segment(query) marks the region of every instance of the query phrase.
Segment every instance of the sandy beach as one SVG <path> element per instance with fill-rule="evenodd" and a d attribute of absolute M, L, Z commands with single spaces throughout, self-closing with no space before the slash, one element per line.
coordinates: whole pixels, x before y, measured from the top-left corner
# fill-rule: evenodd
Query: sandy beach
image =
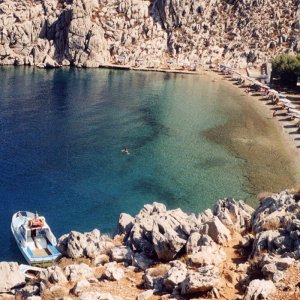
<path fill-rule="evenodd" d="M 207 137 L 215 142 L 224 144 L 230 152 L 234 152 L 236 156 L 244 160 L 245 175 L 250 185 L 255 188 L 257 194 L 261 192 L 278 191 L 282 189 L 291 188 L 299 184 L 300 180 L 300 134 L 296 133 L 297 128 L 294 125 L 297 121 L 288 121 L 286 117 L 280 115 L 281 111 L 278 112 L 278 116 L 273 118 L 274 105 L 267 105 L 267 101 L 262 100 L 262 96 L 245 93 L 245 88 L 236 84 L 228 78 L 217 73 L 208 71 L 206 75 L 211 77 L 216 83 L 220 80 L 228 85 L 228 89 L 235 89 L 242 102 L 239 107 L 239 111 L 231 116 L 231 120 L 224 125 L 207 132 Z M 258 173 L 257 165 L 269 167 L 263 171 Z"/>

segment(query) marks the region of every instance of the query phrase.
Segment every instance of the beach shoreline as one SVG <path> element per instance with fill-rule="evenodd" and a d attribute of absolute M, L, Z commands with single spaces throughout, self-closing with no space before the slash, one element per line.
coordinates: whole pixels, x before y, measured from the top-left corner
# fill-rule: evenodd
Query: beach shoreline
<path fill-rule="evenodd" d="M 240 136 L 243 134 L 250 134 L 245 132 L 251 127 L 254 131 L 254 126 L 258 127 L 266 138 L 261 138 L 253 136 L 253 142 L 261 143 L 260 148 L 270 154 L 269 160 L 273 157 L 274 170 L 282 168 L 283 173 L 290 171 L 292 177 L 289 179 L 284 176 L 278 176 L 277 183 L 272 184 L 279 186 L 274 190 L 267 190 L 263 187 L 273 186 L 267 182 L 272 180 L 273 174 L 268 174 L 267 178 L 263 179 L 263 175 L 260 179 L 257 175 L 251 175 L 255 170 L 249 170 L 248 166 L 246 172 L 251 174 L 247 179 L 256 186 L 261 187 L 257 189 L 259 193 L 264 191 L 275 192 L 281 189 L 291 188 L 299 185 L 300 171 L 300 134 L 295 132 L 297 128 L 289 127 L 296 122 L 287 121 L 283 121 L 281 117 L 273 117 L 273 106 L 265 104 L 269 101 L 261 101 L 262 96 L 247 94 L 244 87 L 234 84 L 235 82 L 217 72 L 211 71 L 207 71 L 205 75 L 209 76 L 213 82 L 220 80 L 232 88 L 236 89 L 237 93 L 240 91 L 238 96 L 243 98 L 243 105 L 249 108 L 248 112 L 254 111 L 249 117 L 250 121 L 244 121 L 247 125 L 244 132 L 242 128 L 236 129 L 236 126 L 232 132 L 228 131 L 229 127 L 235 126 L 231 123 L 211 131 L 207 133 L 208 138 L 216 141 L 216 137 L 220 138 L 220 132 L 226 132 L 226 127 L 229 134 L 219 141 L 223 144 L 231 151 L 240 157 L 246 160 L 247 165 L 249 158 L 254 159 L 254 163 L 267 163 L 262 159 L 260 159 L 260 153 L 251 153 L 251 146 L 248 142 L 249 149 L 247 149 L 247 140 L 242 140 L 238 141 L 234 139 L 236 134 Z M 259 126 L 265 126 L 266 131 L 274 135 L 274 139 L 267 141 L 267 135 Z M 259 122 L 258 124 L 248 124 Z M 251 123 L 251 116 L 253 119 Z"/>

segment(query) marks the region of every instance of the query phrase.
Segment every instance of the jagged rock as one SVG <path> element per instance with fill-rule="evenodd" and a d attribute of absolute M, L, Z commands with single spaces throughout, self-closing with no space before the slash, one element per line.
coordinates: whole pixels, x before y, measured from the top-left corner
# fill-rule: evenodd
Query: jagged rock
<path fill-rule="evenodd" d="M 245 297 L 242 299 L 247 300 L 248 300 L 268 299 L 269 296 L 276 292 L 276 288 L 273 282 L 269 280 L 260 280 L 256 279 L 256 280 L 251 281 L 247 289 Z"/>
<path fill-rule="evenodd" d="M 77 231 L 71 231 L 68 235 L 64 235 L 60 238 L 59 238 L 57 247 L 62 254 L 67 257 L 74 258 L 86 257 L 94 259 L 96 256 L 109 253 L 111 248 L 115 246 L 111 239 L 106 236 L 101 236 L 99 229 L 94 229 L 93 231 L 85 233 L 75 232 Z"/>
<path fill-rule="evenodd" d="M 53 267 L 49 267 L 41 272 L 40 277 L 42 280 L 47 281 L 54 284 L 55 283 L 59 283 L 59 284 L 68 282 L 67 281 L 67 279 L 64 273 L 60 267 L 56 266 L 51 266 Z"/>
<path fill-rule="evenodd" d="M 105 267 L 106 269 L 104 273 L 105 277 L 109 279 L 110 280 L 118 281 L 122 279 L 123 278 L 125 274 L 123 269 L 119 268 L 115 262 L 113 262 L 105 264 Z"/>
<path fill-rule="evenodd" d="M 230 232 L 224 224 L 220 221 L 218 217 L 214 217 L 211 221 L 207 222 L 202 230 L 202 233 L 205 234 L 209 235 L 216 243 L 223 245 L 229 243 L 227 242 L 231 239 L 231 235 Z"/>
<path fill-rule="evenodd" d="M 65 268 L 64 272 L 68 279 L 68 280 L 74 282 L 83 279 L 94 277 L 93 269 L 91 268 L 87 265 L 83 263 L 78 264 L 69 265 Z"/>
<path fill-rule="evenodd" d="M 174 261 L 171 261 L 170 264 L 171 268 L 168 271 L 164 277 L 164 281 L 163 283 L 165 288 L 169 291 L 173 291 L 173 289 L 178 287 L 178 285 L 184 281 L 186 277 L 187 273 L 187 268 L 185 264 L 178 260 Z"/>
<path fill-rule="evenodd" d="M 265 279 L 272 280 L 273 282 L 277 282 L 283 279 L 284 277 L 284 273 L 288 268 L 290 266 L 294 263 L 295 260 L 289 257 L 283 258 L 277 256 L 266 254 L 260 258 L 258 263 L 260 267 Z"/>
<path fill-rule="evenodd" d="M 148 258 L 145 254 L 141 253 L 135 253 L 133 259 L 133 266 L 137 267 L 142 270 L 145 270 L 149 268 L 154 262 L 152 259 Z"/>
<path fill-rule="evenodd" d="M 11 262 L 0 262 L 0 293 L 4 293 L 8 292 L 15 287 L 25 284 L 25 276 L 19 271 L 19 267 L 17 263 Z"/>
<path fill-rule="evenodd" d="M 133 257 L 133 253 L 131 249 L 127 246 L 119 246 L 111 249 L 111 257 L 113 261 L 120 262 L 124 262 L 131 263 Z"/>
<path fill-rule="evenodd" d="M 182 2 L 178 1 L 144 1 L 140 0 L 130 1 L 106 1 L 104 6 L 102 2 L 77 0 L 64 2 L 56 0 L 39 2 L 3 0 L 0 4 L 1 17 L 0 22 L 1 47 L 0 52 L 0 64 L 28 64 L 42 67 L 60 65 L 74 65 L 78 67 L 96 67 L 110 63 L 126 64 L 136 66 L 155 67 L 166 64 L 172 58 L 177 58 L 169 64 L 170 68 L 185 68 L 194 69 L 198 64 L 215 63 L 221 60 L 233 67 L 245 67 L 249 65 L 259 65 L 279 53 L 298 50 L 299 46 L 298 36 L 299 24 L 297 9 L 297 1 L 291 0 L 276 4 L 275 0 L 246 2 L 242 1 L 214 1 L 216 0 Z M 255 20 L 255 15 L 263 15 L 267 23 L 262 27 Z M 281 28 L 276 32 L 271 33 L 270 28 Z M 276 12 L 274 15 L 274 5 L 276 5 Z M 291 20 L 286 23 L 281 20 Z"/>
<path fill-rule="evenodd" d="M 187 254 L 191 254 L 200 252 L 203 246 L 216 246 L 216 244 L 213 240 L 209 235 L 201 234 L 197 232 L 193 232 L 189 237 L 189 238 L 186 245 L 186 250 Z"/>
<path fill-rule="evenodd" d="M 226 199 L 218 201 L 214 207 L 213 214 L 218 217 L 225 226 L 239 232 L 245 232 L 249 230 L 251 226 L 251 216 L 254 211 L 254 209 L 242 201 L 236 201 L 230 198 L 226 198 Z"/>
<path fill-rule="evenodd" d="M 151 298 L 154 293 L 154 290 L 148 290 L 146 291 L 145 291 L 139 294 L 136 298 L 136 300 L 147 300 Z"/>
<path fill-rule="evenodd" d="M 129 233 L 133 226 L 134 222 L 134 218 L 128 214 L 124 213 L 121 213 L 119 218 L 117 230 L 118 234 L 125 234 L 125 235 L 129 234 Z"/>
<path fill-rule="evenodd" d="M 191 231 L 197 229 L 199 225 L 195 215 L 188 215 L 184 213 L 179 209 L 167 211 L 164 205 L 157 203 L 153 203 L 153 205 L 145 205 L 144 207 L 136 217 L 135 222 L 131 230 L 128 238 L 126 242 L 134 251 L 142 252 L 151 258 L 156 256 L 163 261 L 171 261 L 184 247 Z"/>
<path fill-rule="evenodd" d="M 91 285 L 90 285 L 89 281 L 85 280 L 87 279 L 83 279 L 79 281 L 76 284 L 73 289 L 73 293 L 77 296 L 81 294 L 89 288 L 90 288 Z"/>
<path fill-rule="evenodd" d="M 24 298 L 27 299 L 31 297 L 34 297 L 39 295 L 40 293 L 40 289 L 38 285 L 36 284 L 27 284 L 26 286 L 20 289 L 18 289 L 18 293 L 21 293 Z"/>
<path fill-rule="evenodd" d="M 213 265 L 217 266 L 223 262 L 226 258 L 226 254 L 225 253 L 220 247 L 216 246 L 201 246 L 201 251 L 194 253 L 193 254 L 189 256 L 190 263 L 193 265 L 200 266 Z"/>
<path fill-rule="evenodd" d="M 204 267 L 199 268 L 196 272 L 189 272 L 186 278 L 182 283 L 181 286 L 181 294 L 185 295 L 187 294 L 191 294 L 201 292 L 206 292 L 218 287 L 219 287 L 220 283 L 219 274 L 219 270 L 217 267 L 213 266 L 206 266 Z"/>
<path fill-rule="evenodd" d="M 163 289 L 163 282 L 165 277 L 167 273 L 170 268 L 170 266 L 166 265 L 159 265 L 159 266 L 151 268 L 150 268 L 145 271 L 144 278 L 145 287 L 149 289 L 153 289 L 158 291 L 162 291 Z"/>

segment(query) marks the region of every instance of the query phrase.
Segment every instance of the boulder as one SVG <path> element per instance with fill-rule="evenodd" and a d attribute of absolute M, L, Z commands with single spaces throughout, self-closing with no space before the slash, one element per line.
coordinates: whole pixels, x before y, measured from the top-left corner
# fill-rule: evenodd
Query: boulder
<path fill-rule="evenodd" d="M 174 260 L 176 261 L 171 261 L 170 264 L 171 267 L 165 275 L 164 278 L 163 284 L 166 290 L 171 292 L 176 288 L 185 280 L 187 273 L 187 268 L 185 264 L 178 260 Z"/>
<path fill-rule="evenodd" d="M 75 295 L 78 296 L 88 289 L 89 289 L 91 285 L 86 279 L 81 279 L 83 280 L 78 281 L 74 287 L 73 290 L 72 290 Z"/>
<path fill-rule="evenodd" d="M 119 268 L 115 262 L 111 262 L 104 265 L 106 269 L 104 273 L 104 276 L 108 279 L 114 281 L 118 281 L 122 279 L 123 278 L 125 274 L 123 269 Z"/>
<path fill-rule="evenodd" d="M 151 205 L 145 205 L 144 207 L 135 218 L 135 222 L 127 238 L 126 243 L 135 251 L 142 252 L 150 258 L 158 257 L 162 261 L 171 261 L 179 252 L 183 250 L 189 235 L 193 230 L 197 230 L 199 226 L 197 219 L 194 215 L 187 215 L 179 209 L 167 211 L 165 205 L 158 203 L 154 203 Z"/>
<path fill-rule="evenodd" d="M 135 253 L 133 259 L 133 263 L 132 261 L 133 266 L 137 267 L 142 270 L 145 270 L 149 268 L 154 262 L 153 260 L 149 258 L 143 253 Z"/>
<path fill-rule="evenodd" d="M 185 295 L 190 294 L 202 292 L 207 292 L 213 289 L 214 288 L 218 288 L 220 285 L 219 270 L 217 267 L 213 266 L 206 266 L 198 269 L 194 272 L 189 272 L 184 280 L 181 285 L 181 294 Z"/>
<path fill-rule="evenodd" d="M 226 258 L 226 255 L 224 251 L 220 247 L 216 246 L 201 246 L 201 251 L 194 253 L 191 255 L 189 255 L 189 260 L 192 265 L 196 266 L 200 266 L 213 265 L 217 266 L 223 262 Z"/>
<path fill-rule="evenodd" d="M 276 288 L 273 282 L 269 280 L 261 280 L 257 279 L 252 281 L 251 281 L 248 287 L 245 295 L 243 299 L 246 300 L 252 300 L 269 299 L 269 296 L 275 293 L 276 292 Z"/>
<path fill-rule="evenodd" d="M 231 234 L 228 228 L 222 223 L 218 217 L 213 217 L 212 221 L 208 221 L 205 225 L 202 230 L 202 233 L 205 234 L 209 235 L 215 242 L 222 245 L 226 245 L 231 238 Z"/>
<path fill-rule="evenodd" d="M 57 283 L 61 284 L 67 282 L 67 279 L 63 271 L 60 267 L 56 266 L 51 266 L 53 267 L 49 267 L 41 272 L 40 277 L 43 281 L 49 281 L 49 282 L 54 284 Z"/>
<path fill-rule="evenodd" d="M 75 264 L 66 266 L 66 267 L 64 270 L 64 272 L 68 280 L 73 282 L 78 281 L 82 279 L 86 279 L 94 277 L 94 273 L 92 268 L 91 268 L 87 265 L 83 263 L 79 263 L 81 264 Z"/>
<path fill-rule="evenodd" d="M 127 246 L 118 246 L 111 249 L 111 257 L 112 261 L 120 262 L 124 262 L 131 263 L 132 261 L 133 255 L 133 251 Z"/>
<path fill-rule="evenodd" d="M 164 279 L 167 273 L 170 268 L 170 266 L 166 265 L 158 265 L 158 266 L 150 268 L 145 271 L 144 277 L 144 281 L 145 287 L 149 289 L 153 289 L 158 291 L 162 291 L 163 289 L 163 285 Z"/>
<path fill-rule="evenodd" d="M 209 235 L 201 234 L 198 232 L 193 232 L 189 237 L 186 246 L 186 253 L 189 254 L 197 253 L 201 251 L 203 246 L 216 246 L 216 244 L 213 240 Z"/>
<path fill-rule="evenodd" d="M 219 200 L 214 207 L 213 214 L 218 217 L 225 226 L 241 233 L 248 232 L 251 228 L 251 217 L 254 211 L 254 209 L 242 201 L 236 201 L 230 198 L 226 198 L 223 200 Z"/>
<path fill-rule="evenodd" d="M 154 294 L 154 290 L 147 290 L 139 294 L 136 298 L 136 300 L 146 300 L 150 299 L 153 295 Z"/>
<path fill-rule="evenodd" d="M 14 288 L 22 285 L 25 284 L 25 276 L 19 270 L 19 266 L 17 263 L 13 262 L 0 262 L 0 293 L 3 293 L 10 292 L 10 290 Z"/>
<path fill-rule="evenodd" d="M 132 228 L 134 223 L 134 218 L 128 214 L 125 213 L 121 213 L 119 218 L 117 230 L 117 233 L 121 235 L 123 234 L 128 235 Z"/>

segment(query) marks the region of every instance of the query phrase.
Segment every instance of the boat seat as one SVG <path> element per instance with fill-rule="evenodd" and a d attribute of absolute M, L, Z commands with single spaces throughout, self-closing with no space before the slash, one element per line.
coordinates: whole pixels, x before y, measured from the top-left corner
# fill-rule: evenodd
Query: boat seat
<path fill-rule="evenodd" d="M 27 246 L 31 249 L 35 249 L 36 247 L 34 242 L 32 238 L 31 237 L 27 237 Z"/>
<path fill-rule="evenodd" d="M 43 237 L 38 237 L 40 236 L 34 238 L 35 246 L 39 249 L 43 249 L 47 248 L 47 242 L 45 238 Z"/>

